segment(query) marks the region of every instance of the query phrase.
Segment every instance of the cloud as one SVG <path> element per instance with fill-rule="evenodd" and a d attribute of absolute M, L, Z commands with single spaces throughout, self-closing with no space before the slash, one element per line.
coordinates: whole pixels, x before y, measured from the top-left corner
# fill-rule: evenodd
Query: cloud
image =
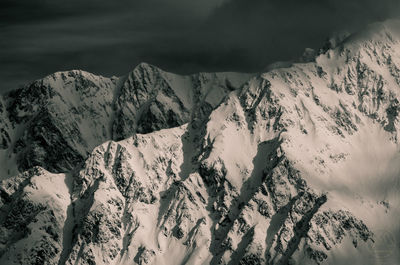
<path fill-rule="evenodd" d="M 307 47 L 318 48 L 328 36 L 336 31 L 353 31 L 358 30 L 367 24 L 376 21 L 399 15 L 400 2 L 396 0 L 385 0 L 379 1 L 379 6 L 375 0 L 305 0 L 301 1 L 291 0 L 231 0 L 216 10 L 207 22 L 208 29 L 212 29 L 209 39 L 213 39 L 217 47 L 223 46 L 236 47 L 247 51 L 249 56 L 253 58 L 253 67 L 249 64 L 249 68 L 258 67 L 276 60 L 286 60 L 299 55 Z"/>
<path fill-rule="evenodd" d="M 176 0 L 151 0 L 143 1 L 121 0 L 117 1 L 91 0 L 40 0 L 36 1 L 22 0 L 3 0 L 0 14 L 0 91 L 8 90 L 26 82 L 59 70 L 82 69 L 107 76 L 124 74 L 142 61 L 148 62 L 177 73 L 188 73 L 200 71 L 222 71 L 231 70 L 248 72 L 261 70 L 270 63 L 279 60 L 287 60 L 299 56 L 306 47 L 318 48 L 332 32 L 340 30 L 356 30 L 369 22 L 399 15 L 399 0 L 381 0 L 378 4 L 371 0 L 232 0 L 208 0 L 198 1 Z"/>

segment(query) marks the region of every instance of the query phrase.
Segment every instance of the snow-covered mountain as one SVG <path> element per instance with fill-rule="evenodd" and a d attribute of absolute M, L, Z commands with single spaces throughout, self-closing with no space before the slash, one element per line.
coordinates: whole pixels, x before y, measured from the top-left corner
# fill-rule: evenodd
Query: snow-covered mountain
<path fill-rule="evenodd" d="M 247 74 L 219 73 L 203 73 L 190 76 L 180 76 L 166 72 L 147 64 L 139 64 L 129 75 L 119 78 L 107 78 L 82 71 L 57 72 L 20 89 L 11 92 L 0 99 L 0 112 L 2 116 L 0 127 L 0 146 L 4 151 L 0 155 L 0 161 L 9 167 L 0 172 L 1 177 L 13 175 L 19 170 L 23 171 L 35 166 L 42 166 L 54 172 L 64 172 L 70 170 L 85 159 L 94 148 L 108 140 L 120 140 L 131 136 L 136 133 L 147 133 L 157 130 L 179 126 L 209 113 L 230 91 L 237 89 L 251 77 Z M 16 161 L 10 164 L 10 160 Z"/>
<path fill-rule="evenodd" d="M 165 72 L 149 64 L 141 64 L 125 77 L 105 78 L 81 71 L 59 72 L 3 96 L 0 100 L 0 264 L 313 264 L 400 264 L 400 155 L 399 151 L 400 71 L 400 22 L 392 20 L 372 25 L 362 32 L 348 36 L 325 47 L 315 59 L 307 58 L 307 62 L 275 67 L 262 74 L 212 73 L 181 76 Z"/>

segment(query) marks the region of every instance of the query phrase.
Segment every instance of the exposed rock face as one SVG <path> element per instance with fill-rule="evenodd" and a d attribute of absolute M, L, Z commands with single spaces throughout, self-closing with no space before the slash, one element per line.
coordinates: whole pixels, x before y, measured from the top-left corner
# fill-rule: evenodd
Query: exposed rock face
<path fill-rule="evenodd" d="M 124 139 L 132 135 L 132 132 L 147 133 L 162 129 L 174 127 L 182 125 L 197 117 L 202 117 L 209 114 L 222 100 L 230 91 L 238 89 L 251 75 L 232 73 L 202 73 L 189 76 L 180 76 L 164 72 L 157 68 L 146 64 L 140 64 L 138 67 L 122 80 L 116 92 L 118 95 L 115 102 L 116 118 L 113 123 L 113 139 L 119 140 Z"/>
<path fill-rule="evenodd" d="M 0 101 L 2 162 L 7 160 L 16 167 L 8 166 L 0 183 L 0 264 L 294 264 L 382 264 L 382 255 L 375 255 L 380 246 L 382 229 L 390 234 L 392 248 L 385 262 L 398 262 L 400 201 L 398 196 L 400 164 L 398 153 L 400 70 L 400 24 L 395 20 L 374 25 L 361 34 L 350 36 L 342 43 L 328 48 L 314 60 L 254 76 L 234 74 L 201 74 L 182 77 L 164 72 L 150 65 L 142 64 L 126 77 L 109 79 L 78 71 L 55 74 L 6 96 Z"/>

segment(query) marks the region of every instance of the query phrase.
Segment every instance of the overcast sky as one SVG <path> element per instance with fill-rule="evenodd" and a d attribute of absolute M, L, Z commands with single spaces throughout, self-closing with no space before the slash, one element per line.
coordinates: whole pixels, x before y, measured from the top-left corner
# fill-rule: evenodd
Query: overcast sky
<path fill-rule="evenodd" d="M 306 47 L 319 48 L 326 38 L 334 32 L 345 30 L 354 31 L 374 21 L 379 21 L 400 15 L 400 0 L 394 0 L 145 0 L 141 1 L 137 0 L 2 0 L 0 11 L 0 92 L 15 88 L 25 83 L 60 70 L 80 69 L 107 76 L 122 75 L 128 72 L 141 62 L 148 62 L 169 71 L 180 73 L 191 73 L 201 71 L 234 71 L 255 72 L 265 68 L 269 64 L 278 60 L 289 60 L 300 56 Z"/>

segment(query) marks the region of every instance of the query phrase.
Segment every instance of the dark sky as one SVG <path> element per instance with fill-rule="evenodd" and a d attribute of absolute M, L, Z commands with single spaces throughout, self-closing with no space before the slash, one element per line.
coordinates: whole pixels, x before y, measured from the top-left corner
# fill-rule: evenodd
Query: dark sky
<path fill-rule="evenodd" d="M 5 91 L 53 72 L 62 70 L 81 69 L 107 76 L 125 74 L 142 61 L 156 65 L 166 70 L 179 73 L 191 73 L 201 71 L 237 71 L 252 72 L 259 71 L 276 60 L 288 60 L 299 57 L 305 47 L 320 48 L 325 39 L 334 32 L 345 30 L 354 31 L 371 22 L 399 16 L 400 0 L 144 0 L 2 0 L 0 4 L 0 91 Z"/>

